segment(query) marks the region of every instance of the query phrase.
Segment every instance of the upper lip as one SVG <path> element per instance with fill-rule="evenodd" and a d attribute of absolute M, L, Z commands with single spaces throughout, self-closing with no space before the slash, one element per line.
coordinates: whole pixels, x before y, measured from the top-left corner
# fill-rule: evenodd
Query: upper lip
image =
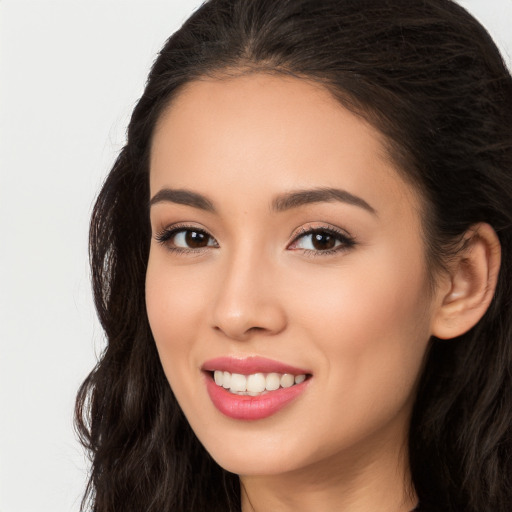
<path fill-rule="evenodd" d="M 279 361 L 273 360 L 267 358 L 256 356 L 244 357 L 240 358 L 232 357 L 220 357 L 208 360 L 200 367 L 204 371 L 213 371 L 217 370 L 246 375 L 257 373 L 286 373 L 295 375 L 310 374 L 311 372 L 305 369 L 292 366 Z"/>

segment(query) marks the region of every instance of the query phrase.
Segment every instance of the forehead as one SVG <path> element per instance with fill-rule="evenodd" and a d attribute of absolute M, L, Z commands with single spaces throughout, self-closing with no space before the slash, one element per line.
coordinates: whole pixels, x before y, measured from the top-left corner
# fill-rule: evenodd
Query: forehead
<path fill-rule="evenodd" d="M 321 85 L 312 81 L 279 75 L 253 73 L 236 77 L 196 80 L 186 85 L 172 101 L 161 117 L 156 127 L 151 149 L 150 182 L 152 196 L 162 187 L 195 188 L 207 195 L 218 193 L 220 199 L 228 198 L 230 192 L 236 191 L 244 195 L 256 196 L 260 192 L 280 192 L 295 188 L 320 187 L 341 187 L 377 203 L 386 198 L 416 200 L 413 189 L 401 179 L 385 148 L 385 137 L 362 118 L 347 110 Z"/>

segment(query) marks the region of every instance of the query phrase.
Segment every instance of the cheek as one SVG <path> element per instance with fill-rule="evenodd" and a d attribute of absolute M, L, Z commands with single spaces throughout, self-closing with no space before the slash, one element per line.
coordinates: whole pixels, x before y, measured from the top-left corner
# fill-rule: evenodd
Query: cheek
<path fill-rule="evenodd" d="M 185 271 L 179 267 L 170 268 L 164 254 L 150 254 L 146 278 L 146 305 L 149 323 L 165 373 L 173 389 L 198 370 L 194 367 L 193 354 L 195 343 L 199 337 L 200 319 L 204 317 L 205 291 L 208 285 L 203 276 L 194 275 L 195 270 L 189 266 Z"/>
<path fill-rule="evenodd" d="M 205 293 L 210 285 L 208 281 L 208 272 L 204 265 L 192 265 L 184 267 L 170 265 L 167 256 L 164 251 L 157 249 L 151 251 L 149 259 L 146 277 L 146 304 L 149 321 L 157 343 L 171 340 L 174 344 L 187 346 L 187 338 L 193 335 L 198 324 L 197 319 L 201 317 L 205 303 Z"/>
<path fill-rule="evenodd" d="M 302 318 L 304 327 L 308 330 L 308 338 L 315 341 L 316 349 L 321 353 L 328 368 L 329 385 L 338 389 L 351 389 L 350 399 L 355 403 L 374 402 L 392 395 L 399 401 L 405 400 L 413 388 L 419 374 L 430 334 L 428 288 L 421 255 L 416 258 L 409 252 L 412 257 L 398 261 L 393 251 L 381 251 L 356 260 L 340 271 L 338 279 L 319 279 L 308 291 L 308 307 L 301 306 L 297 301 L 297 316 Z"/>

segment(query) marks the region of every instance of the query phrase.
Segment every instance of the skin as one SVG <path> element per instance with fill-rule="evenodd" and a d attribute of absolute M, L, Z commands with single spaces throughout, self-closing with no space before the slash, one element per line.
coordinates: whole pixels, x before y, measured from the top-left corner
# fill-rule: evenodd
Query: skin
<path fill-rule="evenodd" d="M 407 429 L 423 358 L 451 283 L 441 280 L 434 293 L 430 292 L 421 227 L 421 201 L 411 186 L 403 181 L 384 148 L 381 133 L 345 109 L 320 86 L 306 80 L 265 74 L 252 74 L 220 79 L 206 79 L 188 84 L 173 101 L 157 125 L 151 148 L 150 175 L 151 198 L 163 189 L 185 189 L 207 196 L 216 212 L 163 200 L 153 203 L 150 215 L 153 235 L 147 272 L 146 291 L 148 317 L 166 376 L 193 430 L 216 461 L 224 468 L 240 475 L 243 492 L 242 510 L 406 512 L 415 507 L 416 498 L 408 483 Z M 225 416 L 216 409 L 207 394 L 201 367 L 206 360 L 221 356 L 247 357 L 255 354 L 309 370 L 312 376 L 305 393 L 277 413 L 260 421 L 239 421 Z M 327 187 L 342 189 L 364 200 L 373 210 L 336 200 L 317 202 L 278 212 L 269 207 L 276 196 L 292 191 Z M 301 229 L 334 228 L 354 240 L 354 245 L 340 243 L 336 252 L 326 253 L 313 247 L 310 236 L 299 238 Z M 204 230 L 211 236 L 206 247 L 189 250 L 179 236 L 160 244 L 158 234 L 175 225 Z"/>

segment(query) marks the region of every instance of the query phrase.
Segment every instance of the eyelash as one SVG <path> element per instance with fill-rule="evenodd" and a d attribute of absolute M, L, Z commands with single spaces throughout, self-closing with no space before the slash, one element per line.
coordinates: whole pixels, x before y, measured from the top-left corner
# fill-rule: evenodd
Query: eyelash
<path fill-rule="evenodd" d="M 205 249 L 218 247 L 217 241 L 206 231 L 202 229 L 187 225 L 176 225 L 171 228 L 165 228 L 155 235 L 156 241 L 170 251 L 176 254 L 188 254 L 199 253 Z M 342 231 L 332 227 L 321 226 L 312 228 L 301 228 L 295 236 L 289 246 L 297 243 L 300 239 L 310 235 L 319 234 L 326 234 L 335 238 L 341 244 L 331 249 L 322 250 L 302 249 L 293 249 L 300 250 L 309 257 L 326 256 L 341 252 L 348 250 L 356 245 L 355 238 Z M 169 243 L 173 237 L 180 233 L 189 231 L 202 234 L 214 241 L 216 245 L 197 248 L 174 247 Z"/>
<path fill-rule="evenodd" d="M 302 250 L 303 254 L 309 257 L 315 257 L 326 256 L 346 251 L 350 249 L 356 245 L 356 239 L 347 233 L 333 227 L 321 226 L 320 227 L 308 228 L 305 227 L 301 228 L 294 238 L 290 245 L 297 243 L 300 239 L 310 235 L 319 234 L 326 234 L 332 236 L 335 240 L 341 242 L 338 246 L 331 249 L 324 250 L 296 249 L 297 250 Z"/>
<path fill-rule="evenodd" d="M 187 225 L 176 225 L 171 228 L 165 228 L 154 236 L 158 243 L 166 247 L 170 251 L 177 254 L 183 254 L 198 253 L 207 247 L 197 248 L 192 248 L 174 247 L 170 245 L 171 239 L 179 233 L 188 231 L 202 234 L 209 238 L 215 240 L 208 232 L 202 229 Z"/>

